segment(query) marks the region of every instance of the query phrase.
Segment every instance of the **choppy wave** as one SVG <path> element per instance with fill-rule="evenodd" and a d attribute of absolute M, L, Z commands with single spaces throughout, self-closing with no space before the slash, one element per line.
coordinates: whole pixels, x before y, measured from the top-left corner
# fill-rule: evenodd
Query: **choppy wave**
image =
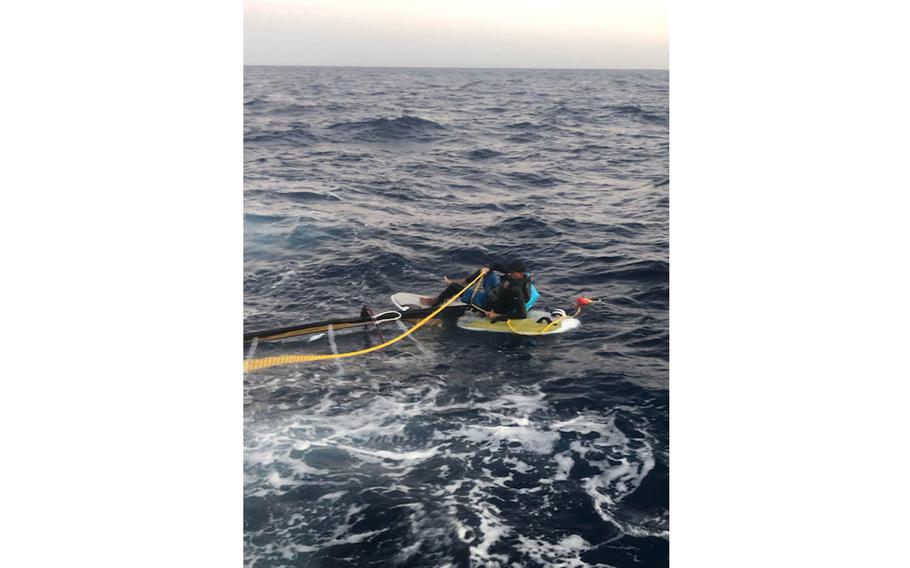
<path fill-rule="evenodd" d="M 511 172 L 506 175 L 512 179 L 531 186 L 538 187 L 552 187 L 557 185 L 563 181 L 561 179 L 547 175 L 528 172 Z"/>
<path fill-rule="evenodd" d="M 286 144 L 297 146 L 311 145 L 319 141 L 319 137 L 309 127 L 299 124 L 289 124 L 283 128 L 266 131 L 252 132 L 248 132 L 245 136 L 245 144 L 266 144 L 273 143 Z"/>
<path fill-rule="evenodd" d="M 641 121 L 655 123 L 664 125 L 668 123 L 668 116 L 666 113 L 660 114 L 643 110 L 643 109 L 635 105 L 621 105 L 617 106 L 611 106 L 605 107 L 615 115 L 625 115 Z"/>
<path fill-rule="evenodd" d="M 469 391 L 452 397 L 438 377 L 424 376 L 423 381 L 365 398 L 361 388 L 330 379 L 317 380 L 316 394 L 284 386 L 283 399 L 305 412 L 285 412 L 256 424 L 248 434 L 246 520 L 247 534 L 276 543 L 271 547 L 248 546 L 248 562 L 269 564 L 306 555 L 311 562 L 342 563 L 347 556 L 368 557 L 379 564 L 410 560 L 421 566 L 465 565 L 511 565 L 516 562 L 552 562 L 573 557 L 579 566 L 593 566 L 609 556 L 614 562 L 618 554 L 599 551 L 592 544 L 629 537 L 667 539 L 667 519 L 646 503 L 630 508 L 622 505 L 649 476 L 666 477 L 666 466 L 654 439 L 644 432 L 648 425 L 629 408 L 610 411 L 573 413 L 567 419 L 548 402 L 546 393 L 502 385 L 484 397 Z M 584 523 L 569 530 L 550 531 L 567 523 L 567 517 Z M 394 546 L 395 537 L 406 537 L 408 546 Z M 369 544 L 391 539 L 385 548 Z M 269 505 L 294 502 L 294 507 Z"/>
<path fill-rule="evenodd" d="M 345 133 L 358 140 L 373 142 L 380 142 L 392 140 L 411 140 L 424 141 L 436 139 L 440 134 L 446 130 L 444 126 L 433 121 L 414 116 L 406 115 L 394 118 L 381 118 L 352 122 L 344 122 L 332 124 L 329 129 Z"/>
<path fill-rule="evenodd" d="M 299 191 L 288 191 L 280 192 L 281 196 L 287 199 L 306 203 L 316 201 L 341 201 L 341 198 L 331 193 L 325 192 L 318 192 L 298 190 Z"/>
<path fill-rule="evenodd" d="M 450 318 L 431 323 L 411 338 L 368 356 L 254 372 L 244 377 L 244 545 L 246 566 L 258 568 L 285 566 L 539 567 L 666 566 L 669 543 L 668 308 L 669 299 L 667 77 L 665 72 L 267 68 L 246 69 L 244 108 L 245 213 L 244 310 L 246 331 L 358 314 L 364 304 L 379 312 L 389 307 L 389 295 L 398 291 L 437 292 L 444 276 L 465 276 L 482 264 L 512 256 L 525 257 L 546 308 L 572 309 L 578 295 L 603 299 L 582 312 L 582 326 L 570 333 L 542 338 L 464 332 Z M 379 340 L 375 329 L 257 344 L 257 355 L 359 349 Z M 383 328 L 386 339 L 401 329 Z"/>
<path fill-rule="evenodd" d="M 483 148 L 473 150 L 468 153 L 468 157 L 474 160 L 484 160 L 494 158 L 502 155 L 503 154 L 494 150 Z"/>
<path fill-rule="evenodd" d="M 613 280 L 634 280 L 640 282 L 667 282 L 669 278 L 669 264 L 664 261 L 641 261 L 639 262 L 631 263 L 605 273 L 604 277 Z"/>

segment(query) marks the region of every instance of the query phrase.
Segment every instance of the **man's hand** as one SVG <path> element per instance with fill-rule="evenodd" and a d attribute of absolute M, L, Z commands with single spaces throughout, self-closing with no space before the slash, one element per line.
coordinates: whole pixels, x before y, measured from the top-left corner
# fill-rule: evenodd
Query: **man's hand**
<path fill-rule="evenodd" d="M 488 266 L 483 266 L 480 271 L 481 275 L 485 275 L 490 272 L 488 271 L 490 270 Z"/>
<path fill-rule="evenodd" d="M 494 311 L 490 310 L 485 312 L 486 317 L 491 320 L 495 318 L 497 314 Z"/>

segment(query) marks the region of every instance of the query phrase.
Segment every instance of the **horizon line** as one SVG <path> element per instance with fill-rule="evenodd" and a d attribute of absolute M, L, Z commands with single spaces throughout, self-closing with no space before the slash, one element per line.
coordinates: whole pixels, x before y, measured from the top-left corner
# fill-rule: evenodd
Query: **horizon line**
<path fill-rule="evenodd" d="M 669 72 L 669 68 L 651 68 L 643 67 L 627 68 L 605 67 L 480 67 L 458 66 L 409 66 L 387 65 L 335 65 L 313 64 L 282 64 L 244 63 L 243 67 L 294 67 L 317 68 L 340 68 L 363 69 L 439 69 L 462 70 L 556 70 L 601 71 L 665 71 Z"/>

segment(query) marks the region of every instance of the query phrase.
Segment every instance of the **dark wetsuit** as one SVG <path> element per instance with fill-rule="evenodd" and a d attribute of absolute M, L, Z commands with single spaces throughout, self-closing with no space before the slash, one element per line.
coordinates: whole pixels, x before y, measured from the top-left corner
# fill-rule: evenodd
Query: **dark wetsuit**
<path fill-rule="evenodd" d="M 494 318 L 493 322 L 508 319 L 527 319 L 526 305 L 531 295 L 531 284 L 530 279 L 526 277 L 514 280 L 509 276 L 505 266 L 499 263 L 494 263 L 491 267 L 491 271 L 505 273 L 495 287 L 491 286 L 486 290 L 488 294 L 479 294 L 484 299 L 479 302 L 476 298 L 474 304 L 482 308 L 491 310 L 504 316 Z M 440 304 L 461 290 L 463 286 L 456 284 L 452 284 L 438 296 L 435 305 Z M 468 282 L 473 281 L 481 273 L 477 271 L 467 278 Z M 469 298 L 463 300 L 468 303 Z"/>
<path fill-rule="evenodd" d="M 493 319 L 494 323 L 507 319 L 527 319 L 526 305 L 530 297 L 530 280 L 526 277 L 519 279 L 513 279 L 507 274 L 501 278 L 499 285 L 490 293 L 490 309 L 498 314 L 504 314 Z"/>

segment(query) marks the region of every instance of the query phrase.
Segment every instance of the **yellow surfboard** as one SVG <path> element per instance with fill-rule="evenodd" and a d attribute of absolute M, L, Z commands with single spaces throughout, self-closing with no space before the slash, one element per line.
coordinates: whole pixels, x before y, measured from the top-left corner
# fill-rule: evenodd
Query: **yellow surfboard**
<path fill-rule="evenodd" d="M 547 335 L 561 333 L 577 328 L 580 324 L 580 320 L 570 316 L 563 316 L 555 315 L 539 310 L 531 310 L 528 314 L 528 318 L 503 321 L 493 323 L 484 316 L 474 313 L 467 313 L 459 318 L 457 322 L 458 327 L 466 330 L 475 331 L 509 333 L 521 335 Z M 548 318 L 538 322 L 542 318 Z"/>
<path fill-rule="evenodd" d="M 492 323 L 484 315 L 474 312 L 467 312 L 458 319 L 457 324 L 458 328 L 474 331 L 509 333 L 521 335 L 547 335 L 561 333 L 577 328 L 580 324 L 580 320 L 574 317 L 540 310 L 529 310 L 527 319 L 517 319 Z M 420 295 L 412 293 L 399 292 L 392 296 L 392 301 L 400 310 L 404 311 L 427 307 L 420 304 Z M 464 306 L 462 302 L 456 300 L 451 306 Z"/>

